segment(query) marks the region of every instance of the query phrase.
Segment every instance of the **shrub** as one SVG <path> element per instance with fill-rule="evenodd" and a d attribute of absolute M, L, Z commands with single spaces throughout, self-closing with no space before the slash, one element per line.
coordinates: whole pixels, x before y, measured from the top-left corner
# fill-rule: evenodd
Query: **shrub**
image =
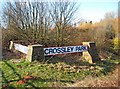
<path fill-rule="evenodd" d="M 120 43 L 120 38 L 117 38 L 117 37 L 113 39 L 114 47 L 115 50 L 118 49 L 116 50 L 120 49 L 120 45 L 119 41 Z"/>

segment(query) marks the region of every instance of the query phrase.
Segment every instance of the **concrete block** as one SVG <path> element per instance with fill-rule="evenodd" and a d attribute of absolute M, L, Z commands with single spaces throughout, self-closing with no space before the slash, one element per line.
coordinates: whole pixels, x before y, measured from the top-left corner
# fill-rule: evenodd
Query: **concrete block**
<path fill-rule="evenodd" d="M 97 51 L 96 44 L 93 42 L 83 42 L 83 45 L 87 45 L 88 47 L 88 51 L 83 52 L 83 57 L 90 63 L 94 63 L 98 61 L 100 61 L 100 59 Z"/>
<path fill-rule="evenodd" d="M 45 58 L 44 55 L 44 47 L 41 45 L 28 45 L 28 52 L 26 56 L 26 60 L 30 61 L 31 62 L 34 60 L 43 60 Z"/>
<path fill-rule="evenodd" d="M 13 41 L 10 41 L 10 45 L 9 48 L 11 51 L 14 47 L 14 45 Z"/>

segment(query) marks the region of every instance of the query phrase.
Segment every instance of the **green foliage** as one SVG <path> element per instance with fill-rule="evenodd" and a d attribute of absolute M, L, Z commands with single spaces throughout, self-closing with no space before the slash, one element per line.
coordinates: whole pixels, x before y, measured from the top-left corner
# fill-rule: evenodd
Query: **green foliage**
<path fill-rule="evenodd" d="M 87 64 L 82 65 L 80 69 L 78 67 L 80 66 L 75 66 L 67 65 L 67 64 L 63 62 L 55 63 L 42 63 L 35 61 L 31 63 L 29 62 L 23 61 L 19 62 L 9 61 L 1 61 L 0 63 L 2 66 L 1 70 L 2 72 L 2 84 L 5 85 L 6 85 L 10 88 L 11 87 L 33 87 L 31 88 L 38 87 L 44 87 L 63 86 L 67 86 L 67 84 L 72 84 L 76 81 L 79 81 L 83 79 L 87 76 L 89 75 L 95 77 L 99 77 L 107 74 L 113 70 L 114 70 L 116 64 L 119 64 L 120 62 L 119 60 L 107 60 L 109 61 L 104 61 L 94 64 L 90 64 L 89 66 L 84 69 L 84 66 Z M 33 79 L 28 80 L 23 84 L 17 84 L 17 82 L 21 80 L 26 76 L 33 76 Z"/>
<path fill-rule="evenodd" d="M 113 39 L 114 47 L 115 50 L 119 50 L 120 48 L 120 39 L 116 37 L 116 38 Z"/>

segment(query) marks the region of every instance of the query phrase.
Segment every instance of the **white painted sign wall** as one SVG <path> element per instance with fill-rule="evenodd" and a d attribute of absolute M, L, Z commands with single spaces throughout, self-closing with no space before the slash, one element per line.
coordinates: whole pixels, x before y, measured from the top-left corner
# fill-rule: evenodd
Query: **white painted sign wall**
<path fill-rule="evenodd" d="M 79 46 L 72 46 L 58 47 L 54 47 L 44 48 L 44 54 L 45 56 L 50 55 L 63 54 L 67 53 L 71 53 L 80 52 L 87 51 L 87 46 L 81 45 Z"/>
<path fill-rule="evenodd" d="M 52 47 L 44 48 L 44 56 L 52 55 L 61 54 L 71 53 L 80 52 L 87 51 L 87 49 L 88 51 L 87 46 L 83 45 L 78 45 L 80 46 L 71 46 L 57 47 Z M 14 47 L 16 51 L 17 50 L 23 53 L 27 54 L 28 53 L 28 49 L 30 49 L 26 46 L 14 43 Z"/>
<path fill-rule="evenodd" d="M 18 44 L 14 43 L 14 47 L 16 51 L 17 50 L 23 53 L 27 54 L 28 52 L 28 48 L 29 47 Z"/>

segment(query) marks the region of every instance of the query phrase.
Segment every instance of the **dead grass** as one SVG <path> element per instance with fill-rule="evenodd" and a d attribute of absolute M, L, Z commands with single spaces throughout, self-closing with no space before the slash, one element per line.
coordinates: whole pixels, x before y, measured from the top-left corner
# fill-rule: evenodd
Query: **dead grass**
<path fill-rule="evenodd" d="M 118 66 L 117 67 L 114 71 L 113 71 L 107 75 L 106 76 L 98 77 L 87 76 L 84 80 L 77 82 L 72 85 L 69 85 L 69 87 L 118 87 L 118 69 L 120 66 L 120 65 Z"/>

